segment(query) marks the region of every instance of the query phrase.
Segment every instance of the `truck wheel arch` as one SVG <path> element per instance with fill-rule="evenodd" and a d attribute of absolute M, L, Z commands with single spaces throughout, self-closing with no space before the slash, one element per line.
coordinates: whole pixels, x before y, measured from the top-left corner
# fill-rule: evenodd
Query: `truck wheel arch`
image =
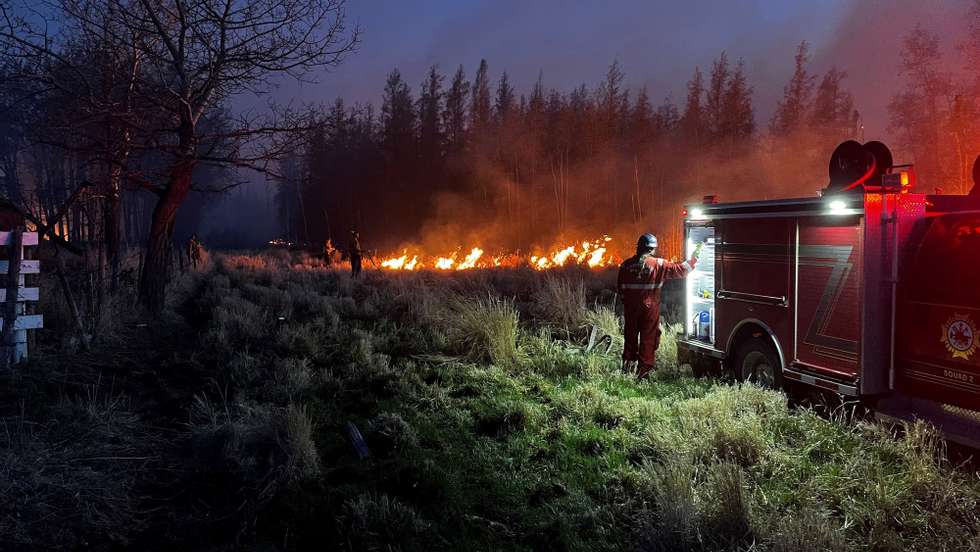
<path fill-rule="evenodd" d="M 727 359 L 733 359 L 740 344 L 748 339 L 755 337 L 760 337 L 767 338 L 771 343 L 775 349 L 780 361 L 781 368 L 785 369 L 787 365 L 786 359 L 782 348 L 772 329 L 764 322 L 758 319 L 751 318 L 744 319 L 738 323 L 730 334 L 725 350 Z"/>

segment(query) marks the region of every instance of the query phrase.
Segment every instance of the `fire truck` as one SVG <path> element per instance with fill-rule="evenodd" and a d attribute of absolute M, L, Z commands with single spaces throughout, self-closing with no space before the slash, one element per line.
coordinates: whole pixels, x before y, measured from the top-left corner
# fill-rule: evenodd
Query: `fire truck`
<path fill-rule="evenodd" d="M 831 157 L 829 186 L 811 198 L 719 203 L 707 195 L 703 203 L 685 206 L 684 234 L 688 256 L 700 248 L 700 261 L 685 282 L 685 326 L 677 341 L 680 360 L 697 368 L 723 368 L 739 379 L 778 389 L 794 385 L 811 386 L 871 405 L 878 417 L 888 419 L 924 419 L 936 425 L 951 440 L 980 447 L 980 156 L 973 169 L 975 186 L 969 195 L 917 194 L 913 166 L 895 166 L 888 148 L 879 142 L 861 143 L 850 141 L 840 145 Z"/>

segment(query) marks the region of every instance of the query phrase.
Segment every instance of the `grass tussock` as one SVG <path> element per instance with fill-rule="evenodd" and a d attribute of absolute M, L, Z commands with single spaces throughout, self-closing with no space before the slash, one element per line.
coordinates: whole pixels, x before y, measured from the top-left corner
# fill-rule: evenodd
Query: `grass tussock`
<path fill-rule="evenodd" d="M 452 318 L 447 321 L 451 344 L 455 343 L 455 349 L 471 360 L 488 362 L 499 365 L 513 365 L 518 359 L 517 341 L 519 328 L 517 311 L 512 303 L 506 299 L 492 296 L 470 299 L 458 298 L 451 304 Z"/>

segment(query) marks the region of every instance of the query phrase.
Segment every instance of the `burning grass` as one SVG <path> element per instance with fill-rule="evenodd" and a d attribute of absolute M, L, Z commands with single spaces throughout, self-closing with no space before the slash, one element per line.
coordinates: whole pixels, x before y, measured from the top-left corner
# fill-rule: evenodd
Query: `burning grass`
<path fill-rule="evenodd" d="M 910 426 L 900 438 L 878 425 L 789 408 L 783 395 L 750 386 L 695 379 L 661 354 L 662 366 L 650 381 L 640 382 L 619 372 L 619 320 L 608 292 L 615 273 L 569 267 L 544 279 L 532 269 L 394 274 L 368 270 L 361 279 L 286 254 L 217 259 L 212 271 L 185 282 L 177 306 L 198 333 L 158 371 L 159 384 L 183 390 L 172 403 L 180 419 L 166 447 L 150 447 L 146 432 L 160 421 L 146 412 L 134 417 L 131 401 L 79 398 L 78 415 L 65 427 L 31 425 L 51 414 L 7 415 L 0 485 L 13 500 L 0 518 L 0 533 L 17 535 L 17 542 L 67 547 L 99 542 L 108 519 L 119 521 L 115 543 L 151 543 L 146 548 L 217 546 L 355 550 L 893 550 L 972 550 L 978 542 L 980 486 L 974 475 L 949 464 L 933 431 L 923 424 Z M 64 452 L 64 431 L 87 426 L 103 447 L 122 447 L 90 455 L 149 456 L 170 471 L 166 493 L 140 483 L 139 472 L 103 462 L 88 482 L 56 467 L 82 455 L 86 433 Z M 95 517 L 72 517 L 71 489 L 44 482 L 59 472 L 63 482 L 101 490 L 85 496 Z M 49 515 L 72 519 L 70 535 L 40 531 L 38 520 Z M 617 344 L 612 351 L 588 347 L 594 325 Z M 349 440 L 348 423 L 363 435 L 371 455 L 361 459 Z M 48 508 L 12 510 L 41 496 Z M 106 438 L 106 427 L 125 439 Z M 663 347 L 673 345 L 667 330 Z"/>
<path fill-rule="evenodd" d="M 529 267 L 536 270 L 545 270 L 575 265 L 596 269 L 618 265 L 621 259 L 611 252 L 613 240 L 608 235 L 592 240 L 579 240 L 530 253 L 514 252 L 502 252 L 490 255 L 481 245 L 468 248 L 459 247 L 450 253 L 434 255 L 418 248 L 405 248 L 399 253 L 386 256 L 380 261 L 380 268 L 387 270 L 404 271 L 430 270 L 445 271 L 497 268 L 506 268 Z"/>

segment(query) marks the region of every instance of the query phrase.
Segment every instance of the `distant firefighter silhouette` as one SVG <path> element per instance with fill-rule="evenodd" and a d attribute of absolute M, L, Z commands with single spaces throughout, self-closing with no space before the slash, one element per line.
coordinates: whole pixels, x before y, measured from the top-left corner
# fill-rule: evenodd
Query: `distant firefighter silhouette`
<path fill-rule="evenodd" d="M 632 370 L 636 365 L 637 376 L 642 379 L 648 376 L 649 372 L 655 368 L 655 357 L 660 341 L 661 332 L 659 327 L 660 317 L 661 291 L 665 281 L 684 277 L 692 271 L 697 262 L 696 255 L 681 263 L 670 262 L 656 256 L 658 244 L 657 238 L 652 234 L 643 234 L 637 242 L 636 255 L 625 260 L 620 267 L 618 277 L 618 291 L 623 301 L 625 318 L 623 364 L 624 370 Z"/>
<path fill-rule="evenodd" d="M 356 277 L 360 274 L 361 270 L 362 252 L 359 240 L 359 233 L 355 230 L 351 230 L 350 234 L 351 234 L 348 254 L 350 259 L 352 275 Z"/>
<path fill-rule="evenodd" d="M 195 234 L 192 234 L 187 242 L 187 256 L 193 268 L 196 269 L 199 265 L 203 264 L 202 252 L 203 246 Z"/>

